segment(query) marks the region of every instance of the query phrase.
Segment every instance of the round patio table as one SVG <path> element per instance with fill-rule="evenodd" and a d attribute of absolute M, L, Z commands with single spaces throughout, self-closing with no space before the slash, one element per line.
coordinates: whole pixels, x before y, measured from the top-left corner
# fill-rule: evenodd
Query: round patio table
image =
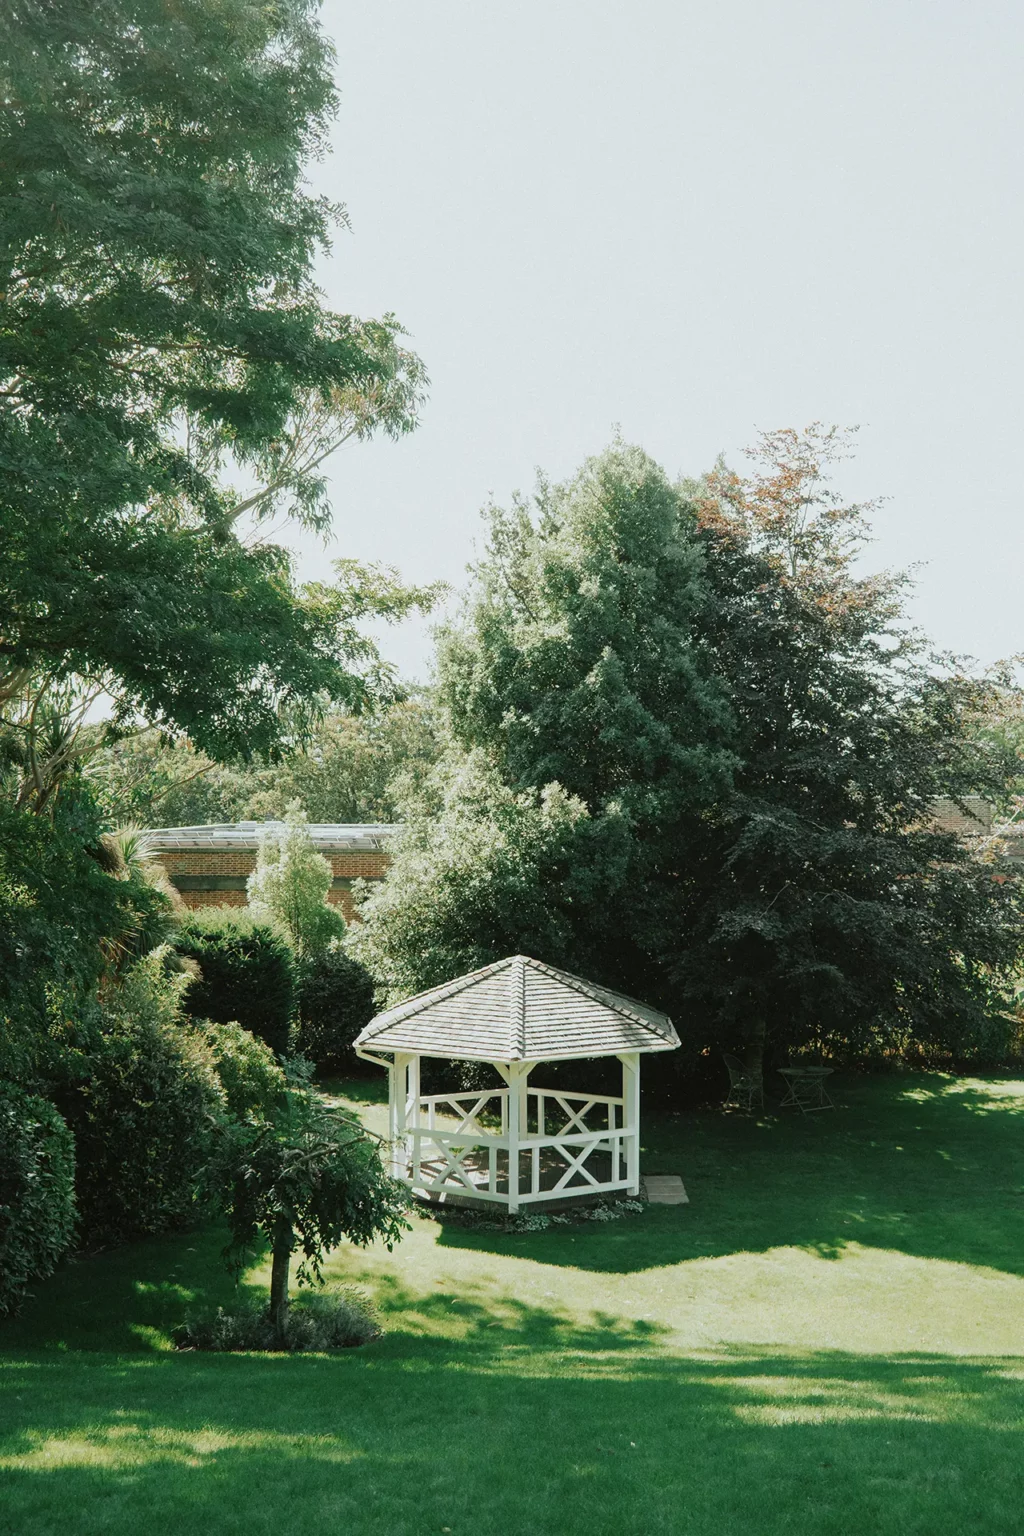
<path fill-rule="evenodd" d="M 801 1065 L 778 1069 L 787 1083 L 787 1093 L 780 1107 L 796 1106 L 804 1113 L 835 1107 L 825 1088 L 825 1079 L 832 1074 L 832 1067 Z"/>

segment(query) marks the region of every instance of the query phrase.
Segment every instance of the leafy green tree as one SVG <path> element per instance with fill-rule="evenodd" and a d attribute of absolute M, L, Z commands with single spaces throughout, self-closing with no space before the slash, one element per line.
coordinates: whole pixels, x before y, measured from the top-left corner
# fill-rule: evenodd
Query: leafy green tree
<path fill-rule="evenodd" d="M 420 698 L 406 698 L 362 715 L 330 710 L 312 724 L 305 743 L 276 762 L 218 762 L 193 747 L 186 737 L 172 737 L 154 728 L 102 744 L 86 761 L 85 774 L 100 803 L 114 823 L 136 822 L 146 826 L 185 825 L 283 818 L 290 800 L 301 799 L 311 822 L 393 822 L 398 815 L 396 795 L 401 782 L 423 778 L 441 750 L 432 708 Z"/>
<path fill-rule="evenodd" d="M 171 925 L 170 901 L 136 862 L 126 862 L 116 841 L 103 839 L 100 820 L 87 794 L 65 797 L 50 820 L 18 809 L 0 795 L 0 1075 L 30 1084 L 45 1081 L 55 1061 L 67 1048 L 77 1019 L 88 1010 L 100 985 L 114 984 L 124 965 L 166 939 Z"/>
<path fill-rule="evenodd" d="M 969 680 L 936 672 L 909 648 L 900 656 L 848 615 L 839 626 L 796 594 L 776 586 L 772 605 L 760 600 L 765 572 L 759 561 L 718 545 L 707 566 L 714 596 L 707 609 L 707 639 L 732 677 L 740 760 L 729 801 L 694 829 L 689 858 L 689 891 L 680 893 L 675 919 L 688 937 L 671 968 L 686 1010 L 704 1018 L 759 1066 L 768 1040 L 776 1052 L 811 1045 L 842 1055 L 888 1052 L 998 1056 L 1006 1032 L 995 1014 L 1021 938 L 1017 882 L 997 882 L 953 836 L 932 829 L 931 812 L 936 798 L 993 790 L 1006 769 L 974 746 L 964 724 L 976 691 Z"/>
<path fill-rule="evenodd" d="M 510 510 L 489 508 L 489 544 L 461 623 L 441 635 L 437 694 L 451 737 L 450 753 L 433 775 L 409 793 L 401 809 L 405 828 L 387 881 L 366 897 L 353 947 L 393 994 L 413 991 L 518 948 L 632 991 L 652 991 L 649 893 L 684 865 L 686 828 L 726 792 L 733 765 L 727 692 L 692 633 L 705 591 L 693 519 L 681 515 L 679 495 L 644 452 L 618 443 L 564 486 L 541 485 L 533 509 L 518 498 Z"/>
<path fill-rule="evenodd" d="M 272 1250 L 271 1317 L 278 1348 L 287 1348 L 290 1266 L 296 1250 L 302 1250 L 297 1276 L 300 1283 L 320 1283 L 325 1255 L 346 1238 L 360 1247 L 380 1237 L 390 1250 L 408 1227 L 404 1214 L 409 1202 L 404 1188 L 383 1169 L 376 1140 L 353 1117 L 331 1105 L 309 1084 L 307 1063 L 292 1063 L 287 1089 L 269 1118 L 250 1117 L 226 1128 L 212 1175 L 220 1189 L 232 1236 L 225 1257 L 238 1274 L 264 1241 Z"/>
<path fill-rule="evenodd" d="M 0 710 L 37 756 L 39 703 L 75 677 L 112 694 L 119 717 L 171 723 L 215 755 L 274 747 L 281 735 L 282 707 L 320 695 L 358 707 L 370 696 L 380 664 L 358 625 L 369 615 L 399 613 L 418 600 L 386 575 L 343 564 L 333 585 L 296 586 L 287 553 L 266 539 L 264 521 L 283 512 L 319 528 L 327 517 L 319 465 L 344 436 L 380 428 L 395 434 L 413 425 L 423 382 L 421 366 L 400 347 L 395 321 L 363 322 L 326 311 L 313 282 L 313 264 L 340 212 L 302 188 L 302 162 L 321 152 L 334 102 L 330 53 L 308 0 L 254 6 L 246 1 L 99 0 L 86 7 L 19 0 L 0 15 L 0 273 L 5 321 L 0 346 L 0 580 Z"/>
<path fill-rule="evenodd" d="M 307 957 L 323 951 L 332 939 L 340 937 L 346 926 L 341 913 L 326 902 L 333 878 L 330 864 L 316 849 L 309 834 L 307 818 L 298 800 L 288 806 L 284 822 L 275 827 L 265 829 L 261 838 L 256 867 L 247 883 L 248 901 L 254 917 L 279 922 L 290 937 L 297 956 Z"/>
<path fill-rule="evenodd" d="M 628 820 L 614 808 L 592 817 L 581 799 L 568 795 L 557 783 L 518 792 L 505 784 L 480 748 L 464 754 L 454 750 L 424 783 L 414 788 L 402 808 L 403 829 L 393 848 L 393 862 L 385 880 L 365 886 L 358 924 L 354 924 L 346 944 L 395 1000 L 512 953 L 522 951 L 594 976 L 608 972 L 609 915 L 627 898 L 633 838 Z"/>
<path fill-rule="evenodd" d="M 169 970 L 160 948 L 127 965 L 121 975 L 103 988 L 97 1001 L 68 1022 L 64 1048 L 50 1066 L 47 1089 L 74 1133 L 76 1153 L 76 1196 L 85 1243 L 107 1244 L 193 1222 L 201 1212 L 200 1174 L 211 1154 L 214 1132 L 225 1111 L 225 1100 L 212 1051 L 202 1034 L 186 1027 L 181 1000 L 188 978 Z"/>
<path fill-rule="evenodd" d="M 1021 944 L 1020 897 L 1011 874 L 978 864 L 955 838 L 930 826 L 935 798 L 996 793 L 1012 770 L 1005 753 L 980 743 L 972 727 L 987 687 L 931 659 L 899 617 L 899 580 L 855 575 L 859 510 L 844 508 L 821 483 L 828 459 L 813 442 L 777 434 L 770 445 L 778 473 L 744 484 L 725 474 L 673 489 L 638 451 L 615 447 L 564 488 L 543 489 L 535 513 L 499 514 L 464 622 L 440 647 L 439 693 L 447 709 L 457 766 L 415 796 L 390 878 L 366 900 L 358 950 L 398 994 L 521 948 L 662 1004 L 677 1017 L 687 1046 L 678 1063 L 691 1073 L 712 1048 L 743 1049 L 750 1058 L 813 1046 L 846 1053 L 998 1054 L 1006 1030 L 998 1018 Z M 566 796 L 582 839 L 553 860 L 527 809 Z"/>
<path fill-rule="evenodd" d="M 193 964 L 198 973 L 190 982 L 187 997 L 188 1012 L 197 1020 L 224 1024 L 235 1021 L 264 1043 L 279 1057 L 289 1053 L 296 994 L 295 959 L 291 942 L 278 923 L 259 922 L 250 910 L 215 906 L 195 909 L 186 915 L 175 938 L 176 951 Z"/>

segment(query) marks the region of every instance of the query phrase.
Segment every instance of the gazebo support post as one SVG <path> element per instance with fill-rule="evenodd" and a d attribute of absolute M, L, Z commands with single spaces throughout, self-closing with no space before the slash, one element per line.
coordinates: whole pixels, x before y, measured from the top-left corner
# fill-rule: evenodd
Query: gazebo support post
<path fill-rule="evenodd" d="M 419 1057 L 410 1053 L 396 1052 L 389 1073 L 389 1138 L 391 1145 L 391 1171 L 394 1177 L 404 1177 L 408 1168 L 408 1152 L 405 1137 L 409 1123 L 418 1124 L 419 1113 Z"/>
<path fill-rule="evenodd" d="M 533 1062 L 512 1062 L 503 1064 L 500 1069 L 508 1084 L 508 1210 L 511 1215 L 519 1211 L 520 1144 L 527 1134 L 527 1081 Z"/>
<path fill-rule="evenodd" d="M 640 1142 L 639 1135 L 640 1113 L 640 1053 L 632 1052 L 620 1054 L 619 1058 L 622 1065 L 623 1124 L 626 1131 L 626 1153 L 628 1186 L 627 1193 L 630 1197 L 637 1197 L 640 1188 L 639 1161 Z"/>

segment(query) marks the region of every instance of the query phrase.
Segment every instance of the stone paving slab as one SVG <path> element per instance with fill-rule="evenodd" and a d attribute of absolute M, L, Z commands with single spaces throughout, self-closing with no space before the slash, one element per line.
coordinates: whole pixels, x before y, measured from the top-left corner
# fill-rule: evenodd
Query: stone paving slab
<path fill-rule="evenodd" d="M 643 1178 L 648 1203 L 673 1205 L 690 1203 L 680 1175 L 648 1175 Z"/>

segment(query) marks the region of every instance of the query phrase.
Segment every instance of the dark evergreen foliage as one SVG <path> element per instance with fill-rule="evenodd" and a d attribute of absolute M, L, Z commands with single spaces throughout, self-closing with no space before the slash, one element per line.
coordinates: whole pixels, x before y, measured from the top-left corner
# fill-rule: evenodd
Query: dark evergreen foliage
<path fill-rule="evenodd" d="M 336 943 L 320 953 L 298 962 L 298 1007 L 297 1050 L 323 1073 L 357 1069 L 360 1063 L 351 1048 L 356 1036 L 374 1015 L 375 982 L 368 969 Z"/>
<path fill-rule="evenodd" d="M 256 920 L 247 912 L 226 908 L 205 908 L 188 914 L 175 941 L 180 955 L 197 962 L 201 975 L 190 984 L 186 1007 L 195 1018 L 224 1023 L 236 1021 L 280 1055 L 289 1051 L 296 996 L 295 964 L 289 941 L 273 926 Z"/>
<path fill-rule="evenodd" d="M 17 1310 L 31 1281 L 48 1276 L 73 1240 L 76 1215 L 74 1184 L 75 1157 L 72 1134 L 52 1104 L 9 1083 L 0 1083 L 0 1317 Z"/>

